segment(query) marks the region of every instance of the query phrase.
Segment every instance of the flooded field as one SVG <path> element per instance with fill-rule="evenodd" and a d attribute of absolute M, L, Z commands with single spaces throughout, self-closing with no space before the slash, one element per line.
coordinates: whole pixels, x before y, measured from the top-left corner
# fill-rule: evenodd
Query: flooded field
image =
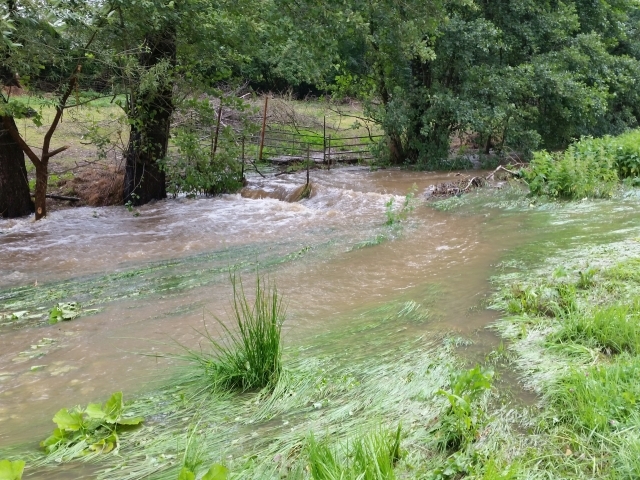
<path fill-rule="evenodd" d="M 484 303 L 491 290 L 489 279 L 505 259 L 528 261 L 545 255 L 541 245 L 570 245 L 605 240 L 638 228 L 633 198 L 619 203 L 614 210 L 594 202 L 567 212 L 543 207 L 505 209 L 498 204 L 445 211 L 426 205 L 422 194 L 429 185 L 450 179 L 457 174 L 434 174 L 349 168 L 312 173 L 312 196 L 296 203 L 286 201 L 304 182 L 304 174 L 252 179 L 241 193 L 214 198 L 165 200 L 130 212 L 124 207 L 70 209 L 54 212 L 38 224 L 28 220 L 0 221 L 0 448 L 26 442 L 34 445 L 52 430 L 51 418 L 61 407 L 98 401 L 121 389 L 128 398 L 157 387 L 174 373 L 175 361 L 142 354 L 177 352 L 181 346 L 197 347 L 204 323 L 215 327 L 213 316 L 226 319 L 231 293 L 229 269 L 239 271 L 250 291 L 257 270 L 277 284 L 288 305 L 284 342 L 287 346 L 341 351 L 357 357 L 375 356 L 416 338 L 463 337 L 475 342 L 468 355 L 484 355 L 497 341 L 483 329 L 497 317 Z M 371 314 L 392 303 L 412 312 L 413 320 L 380 328 L 375 336 L 359 334 Z M 53 326 L 47 323 L 48 311 L 60 302 L 73 302 L 98 311 Z M 408 218 L 391 226 L 385 225 L 389 208 L 400 209 L 408 192 L 416 192 Z M 340 341 L 329 339 L 333 332 Z"/>

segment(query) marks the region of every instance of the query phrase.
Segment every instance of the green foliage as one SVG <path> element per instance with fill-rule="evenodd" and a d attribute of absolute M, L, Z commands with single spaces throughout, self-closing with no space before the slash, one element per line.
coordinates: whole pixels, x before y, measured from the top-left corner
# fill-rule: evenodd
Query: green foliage
<path fill-rule="evenodd" d="M 476 441 L 480 431 L 487 422 L 486 414 L 478 407 L 477 403 L 483 395 L 491 389 L 494 372 L 477 366 L 472 369 L 464 372 L 452 379 L 449 391 L 439 390 L 438 395 L 445 397 L 448 402 L 448 407 L 433 430 L 439 448 L 444 451 L 451 450 L 461 450 Z"/>
<path fill-rule="evenodd" d="M 53 324 L 57 323 L 61 321 L 67 321 L 72 320 L 79 316 L 81 311 L 81 306 L 76 302 L 69 302 L 65 303 L 59 303 L 49 311 L 49 323 Z"/>
<path fill-rule="evenodd" d="M 540 285 L 523 286 L 518 284 L 513 284 L 506 295 L 507 299 L 507 311 L 512 314 L 522 315 L 523 314 L 532 315 L 555 316 L 561 317 L 573 311 L 577 308 L 576 300 L 576 288 L 573 284 L 561 282 L 556 284 L 548 283 L 544 283 Z"/>
<path fill-rule="evenodd" d="M 618 178 L 614 144 L 610 138 L 600 139 L 587 138 L 573 144 L 563 153 L 554 155 L 544 151 L 536 152 L 530 166 L 525 172 L 525 177 L 533 195 L 546 195 L 552 197 L 572 199 L 593 198 L 607 198 L 612 196 L 618 184 Z"/>
<path fill-rule="evenodd" d="M 236 327 L 236 331 L 231 331 L 222 321 L 218 321 L 228 338 L 221 341 L 215 339 L 207 332 L 203 333 L 213 350 L 210 354 L 189 350 L 186 357 L 200 366 L 206 380 L 213 389 L 234 389 L 247 390 L 275 385 L 282 371 L 282 351 L 281 330 L 285 315 L 285 307 L 275 285 L 264 285 L 264 280 L 256 277 L 255 298 L 252 306 L 245 294 L 242 282 L 233 275 L 231 281 L 233 288 L 233 297 L 232 310 Z"/>
<path fill-rule="evenodd" d="M 237 191 L 242 188 L 241 169 L 241 135 L 248 135 L 257 127 L 249 121 L 249 115 L 252 111 L 246 103 L 236 99 L 225 97 L 223 103 L 225 107 L 234 109 L 234 114 L 239 115 L 242 123 L 242 134 L 237 133 L 235 129 L 228 125 L 219 127 L 217 142 L 215 138 L 216 134 L 217 113 L 208 99 L 201 100 L 193 99 L 184 101 L 180 108 L 179 115 L 183 119 L 173 133 L 173 147 L 163 163 L 168 179 L 168 192 L 175 195 L 182 193 L 192 195 L 203 193 L 212 195 Z"/>
<path fill-rule="evenodd" d="M 417 186 L 414 184 L 410 191 L 406 194 L 403 202 L 399 209 L 395 209 L 395 197 L 391 197 L 385 204 L 385 214 L 387 219 L 385 223 L 388 226 L 392 226 L 404 221 L 415 208 L 414 199 Z"/>
<path fill-rule="evenodd" d="M 40 443 L 47 453 L 67 450 L 71 452 L 71 457 L 84 455 L 90 453 L 109 453 L 118 446 L 118 428 L 138 425 L 145 420 L 141 417 L 127 417 L 122 392 L 116 392 L 103 405 L 97 404 L 88 404 L 86 408 L 76 407 L 69 409 L 64 408 L 57 412 L 53 419 L 57 426 L 53 434 Z"/>
<path fill-rule="evenodd" d="M 4 460 L 0 460 L 0 480 L 22 480 L 23 471 L 25 466 L 25 462 L 20 460 L 14 461 Z"/>
<path fill-rule="evenodd" d="M 586 138 L 571 145 L 564 153 L 552 154 L 545 151 L 535 152 L 529 168 L 524 171 L 524 176 L 528 183 L 532 194 L 571 199 L 594 198 L 608 198 L 615 192 L 619 178 L 634 180 L 640 175 L 640 131 L 633 131 L 617 137 L 606 137 L 598 139 Z"/>
<path fill-rule="evenodd" d="M 636 130 L 619 136 L 614 139 L 616 151 L 615 152 L 616 161 L 620 178 L 635 178 L 640 177 L 640 130 Z"/>
<path fill-rule="evenodd" d="M 595 365 L 585 368 L 574 368 L 566 375 L 557 380 L 549 389 L 545 397 L 553 408 L 553 414 L 555 418 L 577 430 L 602 433 L 622 429 L 637 418 L 640 401 L 640 358 L 622 355 L 610 364 Z"/>
<path fill-rule="evenodd" d="M 396 478 L 394 467 L 401 457 L 400 445 L 401 437 L 401 427 L 399 426 L 394 434 L 382 430 L 352 439 L 346 444 L 346 451 L 339 451 L 331 447 L 326 440 L 319 442 L 311 435 L 308 441 L 307 451 L 308 459 L 308 468 L 314 480 L 392 480 Z"/>

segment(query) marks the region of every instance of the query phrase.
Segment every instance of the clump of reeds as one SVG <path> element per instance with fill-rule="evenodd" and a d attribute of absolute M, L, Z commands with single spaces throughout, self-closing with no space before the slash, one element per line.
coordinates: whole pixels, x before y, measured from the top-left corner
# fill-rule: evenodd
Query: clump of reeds
<path fill-rule="evenodd" d="M 231 279 L 233 290 L 232 315 L 235 325 L 234 330 L 217 319 L 227 337 L 218 341 L 207 330 L 202 334 L 211 347 L 211 353 L 189 350 L 186 357 L 201 367 L 205 378 L 214 389 L 239 389 L 243 391 L 275 385 L 282 371 L 282 352 L 281 329 L 285 314 L 285 308 L 276 286 L 272 284 L 265 284 L 264 280 L 257 276 L 253 305 L 247 298 L 241 281 L 232 274 Z"/>

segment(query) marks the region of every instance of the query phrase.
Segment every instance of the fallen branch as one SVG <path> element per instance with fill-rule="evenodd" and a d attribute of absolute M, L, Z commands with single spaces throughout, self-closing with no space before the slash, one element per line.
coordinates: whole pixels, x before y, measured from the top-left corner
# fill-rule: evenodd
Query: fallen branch
<path fill-rule="evenodd" d="M 70 201 L 81 201 L 81 199 L 77 197 L 64 196 L 60 195 L 50 194 L 46 194 L 46 198 L 49 198 L 57 200 Z M 34 196 L 34 194 L 31 195 Z"/>
<path fill-rule="evenodd" d="M 493 179 L 494 175 L 498 172 L 500 171 L 504 171 L 508 173 L 513 176 L 518 176 L 518 172 L 515 172 L 508 169 L 501 165 L 499 165 L 494 171 L 485 178 L 487 180 Z"/>

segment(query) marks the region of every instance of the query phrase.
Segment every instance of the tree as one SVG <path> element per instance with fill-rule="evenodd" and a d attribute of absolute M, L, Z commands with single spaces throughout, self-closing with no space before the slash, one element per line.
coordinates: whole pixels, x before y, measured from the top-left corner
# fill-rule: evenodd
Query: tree
<path fill-rule="evenodd" d="M 64 37 L 61 33 L 63 24 L 59 21 L 65 17 L 65 11 L 56 11 L 55 6 L 50 9 L 38 3 L 26 2 L 19 9 L 16 1 L 8 1 L 9 17 L 19 28 L 15 29 L 19 43 L 8 45 L 6 41 L 3 48 L 6 61 L 4 67 L 9 71 L 23 71 L 29 73 L 41 70 L 44 64 L 51 64 L 53 60 L 64 70 L 70 71 L 66 79 L 62 81 L 58 93 L 51 103 L 55 111 L 53 120 L 44 136 L 39 153 L 26 142 L 17 128 L 14 119 L 30 117 L 36 124 L 41 125 L 42 115 L 21 102 L 6 96 L 0 108 L 4 138 L 10 137 L 11 162 L 5 163 L 4 171 L 9 173 L 0 177 L 0 183 L 17 177 L 21 186 L 26 174 L 23 159 L 18 159 L 17 146 L 34 165 L 36 173 L 35 198 L 35 217 L 37 221 L 46 216 L 46 199 L 49 159 L 66 150 L 68 146 L 53 148 L 52 141 L 65 109 L 69 108 L 71 96 L 79 88 L 82 66 L 86 59 L 94 56 L 88 49 L 96 38 L 97 28 L 89 29 L 89 37 L 84 47 L 73 47 L 70 38 L 75 41 L 88 31 L 84 23 L 75 23 L 80 26 L 70 36 Z M 2 192 L 8 192 L 14 188 L 2 183 Z M 52 52 L 56 57 L 52 60 Z"/>
<path fill-rule="evenodd" d="M 8 115 L 3 115 L 0 119 L 0 217 L 13 218 L 28 215 L 33 212 L 33 206 L 30 196 L 24 153 L 18 144 L 11 135 L 5 124 L 15 129 L 15 121 L 13 117 Z M 15 2 L 7 2 L 8 13 L 0 16 L 0 32 L 2 32 L 2 41 L 5 58 L 10 58 L 11 51 L 21 46 L 13 42 L 11 33 L 16 29 L 13 23 L 16 13 L 16 7 Z M 2 104 L 7 104 L 10 99 L 12 89 L 21 87 L 18 79 L 5 62 L 0 67 L 0 90 Z"/>
<path fill-rule="evenodd" d="M 126 163 L 124 191 L 124 200 L 136 205 L 145 204 L 152 200 L 162 199 L 166 197 L 166 184 L 165 173 L 161 164 L 167 153 L 171 117 L 174 111 L 173 94 L 173 74 L 176 64 L 176 24 L 169 23 L 156 32 L 147 34 L 139 63 L 147 73 L 158 71 L 154 84 L 139 83 L 137 90 L 131 95 L 127 109 L 131 127 L 128 147 L 125 155 Z"/>

